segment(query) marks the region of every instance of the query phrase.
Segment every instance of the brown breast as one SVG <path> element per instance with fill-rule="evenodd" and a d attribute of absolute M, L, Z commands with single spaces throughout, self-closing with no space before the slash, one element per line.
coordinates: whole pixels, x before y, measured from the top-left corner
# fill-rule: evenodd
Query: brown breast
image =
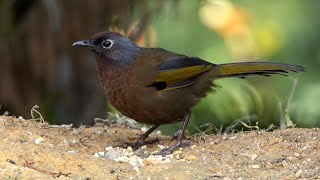
<path fill-rule="evenodd" d="M 135 76 L 130 68 L 124 69 L 119 69 L 112 67 L 98 65 L 97 68 L 100 81 L 110 102 L 118 111 L 131 118 L 137 121 L 148 124 L 166 124 L 181 121 L 188 107 L 187 102 L 178 102 L 184 99 L 188 98 L 177 98 L 179 97 L 172 92 L 162 93 L 157 92 L 154 88 L 141 85 L 134 83 L 133 85 L 132 82 L 136 78 Z"/>

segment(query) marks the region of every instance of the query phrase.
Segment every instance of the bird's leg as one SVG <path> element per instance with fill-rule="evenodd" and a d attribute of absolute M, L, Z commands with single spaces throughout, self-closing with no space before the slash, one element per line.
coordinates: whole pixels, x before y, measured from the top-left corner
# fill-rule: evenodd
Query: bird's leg
<path fill-rule="evenodd" d="M 155 125 L 153 126 L 147 131 L 142 135 L 140 137 L 138 140 L 139 141 L 144 141 L 153 131 L 159 127 L 159 125 Z"/>
<path fill-rule="evenodd" d="M 167 155 L 172 153 L 175 150 L 183 145 L 182 141 L 184 136 L 185 131 L 187 127 L 189 121 L 191 117 L 191 111 L 188 111 L 185 116 L 184 118 L 182 127 L 181 132 L 177 140 L 176 144 L 168 148 L 166 148 L 160 151 L 159 154 L 163 155 Z"/>
<path fill-rule="evenodd" d="M 155 125 L 151 127 L 148 131 L 141 135 L 137 141 L 136 142 L 132 144 L 132 148 L 136 150 L 137 149 L 142 146 L 145 145 L 145 140 L 153 131 L 159 127 L 159 125 Z M 155 142 L 153 141 L 149 142 L 151 143 Z"/>

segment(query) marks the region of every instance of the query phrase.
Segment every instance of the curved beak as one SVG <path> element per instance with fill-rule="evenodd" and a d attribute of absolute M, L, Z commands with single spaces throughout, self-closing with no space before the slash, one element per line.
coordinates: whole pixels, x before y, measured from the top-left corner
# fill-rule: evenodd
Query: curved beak
<path fill-rule="evenodd" d="M 71 45 L 74 46 L 91 47 L 91 48 L 96 47 L 88 40 L 83 40 L 75 42 Z"/>

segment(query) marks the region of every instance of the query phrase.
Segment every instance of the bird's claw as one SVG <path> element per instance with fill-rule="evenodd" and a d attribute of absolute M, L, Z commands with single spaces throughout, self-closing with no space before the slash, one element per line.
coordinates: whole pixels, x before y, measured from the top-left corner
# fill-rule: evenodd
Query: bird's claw
<path fill-rule="evenodd" d="M 161 155 L 163 156 L 171 154 L 177 149 L 181 147 L 185 147 L 190 146 L 191 141 L 189 139 L 188 141 L 184 143 L 180 142 L 178 142 L 174 145 L 170 147 L 162 149 L 162 150 L 155 154 L 157 155 Z"/>
<path fill-rule="evenodd" d="M 145 145 L 152 144 L 160 141 L 159 140 L 158 138 L 148 141 L 145 141 L 140 139 L 133 143 L 126 143 L 126 145 L 132 147 L 133 150 L 137 150 L 141 147 Z"/>

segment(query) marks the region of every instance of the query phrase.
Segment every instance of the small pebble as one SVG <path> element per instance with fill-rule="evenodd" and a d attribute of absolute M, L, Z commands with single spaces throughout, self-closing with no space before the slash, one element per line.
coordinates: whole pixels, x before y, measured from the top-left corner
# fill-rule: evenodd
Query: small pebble
<path fill-rule="evenodd" d="M 166 147 L 162 145 L 157 144 L 159 145 L 157 145 L 160 150 L 164 149 Z"/>
<path fill-rule="evenodd" d="M 302 169 L 301 169 L 297 171 L 295 175 L 297 179 L 298 178 L 300 177 L 302 173 Z"/>
<path fill-rule="evenodd" d="M 106 146 L 105 151 L 109 151 L 113 149 L 113 147 L 109 147 L 111 146 L 107 147 Z"/>
<path fill-rule="evenodd" d="M 162 161 L 164 157 L 161 155 L 150 155 L 152 156 L 148 156 L 155 161 L 158 161 L 156 160 L 161 161 Z"/>
<path fill-rule="evenodd" d="M 110 160 L 114 160 L 118 158 L 120 155 L 121 157 L 122 152 L 116 149 L 112 149 L 108 151 L 107 150 L 104 156 L 106 158 Z"/>
<path fill-rule="evenodd" d="M 94 155 L 94 157 L 98 157 L 96 158 L 104 156 L 104 152 L 96 152 Z"/>
<path fill-rule="evenodd" d="M 288 167 L 289 164 L 285 161 L 283 161 L 282 164 L 283 167 Z"/>
<path fill-rule="evenodd" d="M 40 137 L 34 140 L 35 145 L 36 144 L 40 144 L 44 139 L 41 137 Z"/>
<path fill-rule="evenodd" d="M 176 154 L 182 154 L 182 151 L 178 150 L 179 151 L 175 151 L 173 152 L 174 156 Z"/>
<path fill-rule="evenodd" d="M 272 163 L 268 162 L 265 166 L 265 168 L 269 169 L 273 168 L 273 167 Z"/>
<path fill-rule="evenodd" d="M 147 158 L 144 162 L 145 165 L 150 165 L 154 164 L 153 160 L 151 158 Z"/>
<path fill-rule="evenodd" d="M 251 157 L 251 160 L 255 160 L 257 157 L 256 153 L 255 155 L 254 153 Z"/>
<path fill-rule="evenodd" d="M 134 167 L 133 169 L 138 173 L 140 173 L 140 171 L 138 167 Z"/>
<path fill-rule="evenodd" d="M 95 132 L 97 134 L 102 134 L 102 131 L 100 130 Z"/>
<path fill-rule="evenodd" d="M 258 165 L 252 165 L 252 168 L 257 169 L 261 167 Z"/>
<path fill-rule="evenodd" d="M 149 128 L 148 128 L 144 126 L 144 128 L 143 126 L 140 130 L 141 132 L 145 132 L 148 131 Z"/>
<path fill-rule="evenodd" d="M 183 162 L 187 160 L 184 159 L 177 159 L 176 162 Z"/>
<path fill-rule="evenodd" d="M 136 155 L 128 157 L 128 161 L 126 161 L 130 163 L 129 164 L 133 167 L 141 167 L 143 164 L 143 159 L 139 157 L 138 157 Z"/>
<path fill-rule="evenodd" d="M 197 157 L 193 156 L 194 155 L 190 155 L 185 158 L 185 159 L 189 161 L 197 160 Z"/>
<path fill-rule="evenodd" d="M 54 145 L 52 144 L 47 145 L 52 149 L 54 148 Z"/>
<path fill-rule="evenodd" d="M 128 153 L 133 152 L 133 150 L 131 146 L 128 146 L 127 148 L 127 152 L 130 152 Z"/>
<path fill-rule="evenodd" d="M 65 145 L 69 146 L 69 144 L 67 140 L 65 138 L 63 141 Z"/>
<path fill-rule="evenodd" d="M 180 154 L 176 154 L 175 159 L 180 159 Z"/>

